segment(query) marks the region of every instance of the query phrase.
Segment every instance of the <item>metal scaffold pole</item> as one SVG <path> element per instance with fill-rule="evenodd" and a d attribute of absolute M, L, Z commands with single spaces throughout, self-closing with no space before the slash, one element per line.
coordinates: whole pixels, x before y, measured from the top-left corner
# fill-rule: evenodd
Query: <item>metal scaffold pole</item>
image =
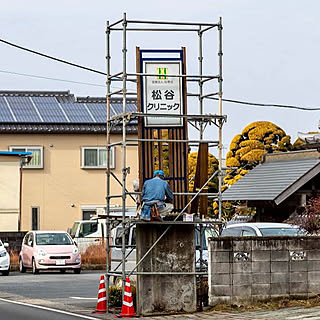
<path fill-rule="evenodd" d="M 220 16 L 218 28 L 219 34 L 219 50 L 218 54 L 219 58 L 219 80 L 218 78 L 219 86 L 219 114 L 221 117 L 222 113 L 222 97 L 223 93 L 222 84 L 223 80 L 222 75 L 222 58 L 223 54 L 222 47 L 222 19 Z M 219 118 L 219 147 L 218 145 L 219 154 L 219 199 L 218 203 L 219 207 L 219 214 L 218 219 L 221 220 L 222 216 L 222 195 L 221 191 L 222 187 L 222 150 L 223 146 L 222 139 L 222 134 L 223 120 Z"/>
<path fill-rule="evenodd" d="M 202 27 L 200 24 L 198 34 L 199 43 L 198 62 L 199 60 L 198 68 L 198 72 L 200 77 L 198 81 L 199 91 L 199 111 L 200 115 L 203 115 L 203 83 L 202 79 L 203 71 L 203 48 Z M 199 253 L 200 265 L 200 272 L 204 271 L 203 270 L 203 232 L 204 232 L 202 223 L 199 225 L 200 243 Z M 200 124 L 199 133 L 199 137 L 200 141 L 203 141 L 204 137 L 203 138 L 204 130 L 204 124 L 202 121 Z M 202 276 L 201 274 L 200 277 L 200 284 L 201 290 L 203 289 Z M 200 216 L 204 213 L 200 212 Z M 199 147 L 200 149 L 200 144 Z"/>
<path fill-rule="evenodd" d="M 198 37 L 199 39 L 199 51 L 198 56 L 199 64 L 198 69 L 200 77 L 198 81 L 199 91 L 199 111 L 200 115 L 203 115 L 203 83 L 202 79 L 203 71 L 203 54 L 202 50 L 203 46 L 202 35 L 202 30 L 200 25 L 199 27 Z M 203 126 L 203 122 L 201 122 L 200 125 L 200 140 L 203 140 L 203 133 L 204 129 Z"/>
<path fill-rule="evenodd" d="M 107 194 L 106 201 L 106 212 L 107 216 L 106 223 L 106 265 L 107 269 L 106 280 L 106 284 L 107 292 L 106 290 L 107 306 L 107 312 L 109 312 L 109 291 L 108 289 L 110 285 L 110 278 L 109 274 L 110 268 L 110 245 L 109 241 L 110 237 L 110 221 L 109 217 L 110 209 L 110 196 L 109 198 L 110 190 L 110 148 L 110 93 L 111 89 L 110 68 L 110 32 L 109 21 L 107 21 L 106 34 L 106 52 L 107 74 L 107 82 L 106 80 L 107 88 L 107 146 L 107 169 L 106 173 L 107 181 L 106 190 Z"/>
<path fill-rule="evenodd" d="M 124 293 L 126 274 L 125 264 L 126 244 L 126 239 L 125 235 L 126 227 L 126 220 L 125 222 L 126 214 L 126 179 L 127 175 L 126 152 L 126 128 L 127 120 L 125 116 L 123 116 L 122 123 L 122 281 L 123 291 Z M 122 81 L 123 107 L 122 111 L 124 115 L 126 112 L 127 99 L 126 95 L 127 87 L 126 89 L 127 83 L 126 84 L 127 70 L 127 60 L 126 62 L 127 57 L 126 30 L 127 25 L 126 16 L 125 12 L 123 15 L 123 23 L 122 21 L 123 29 L 123 33 L 122 37 L 123 37 L 122 59 L 123 66 Z"/>

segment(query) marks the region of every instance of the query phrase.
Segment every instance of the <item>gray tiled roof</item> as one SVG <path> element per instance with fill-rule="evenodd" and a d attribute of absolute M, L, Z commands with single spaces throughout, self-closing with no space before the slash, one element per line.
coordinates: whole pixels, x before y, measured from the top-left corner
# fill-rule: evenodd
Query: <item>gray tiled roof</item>
<path fill-rule="evenodd" d="M 309 180 L 320 171 L 320 159 L 298 159 L 283 161 L 267 162 L 260 164 L 239 180 L 222 194 L 222 200 L 237 200 L 262 201 L 273 200 L 278 204 L 285 200 L 279 198 L 286 192 L 286 196 L 288 196 L 294 192 L 307 181 L 302 178 Z"/>
<path fill-rule="evenodd" d="M 22 133 L 26 134 L 27 133 L 102 133 L 106 134 L 106 125 L 93 123 L 94 124 L 33 124 L 17 124 L 8 123 L 2 124 L 0 122 L 0 134 Z M 137 125 L 128 125 L 127 128 L 127 134 L 137 134 Z M 111 133 L 122 133 L 122 126 L 115 126 L 111 129 Z"/>

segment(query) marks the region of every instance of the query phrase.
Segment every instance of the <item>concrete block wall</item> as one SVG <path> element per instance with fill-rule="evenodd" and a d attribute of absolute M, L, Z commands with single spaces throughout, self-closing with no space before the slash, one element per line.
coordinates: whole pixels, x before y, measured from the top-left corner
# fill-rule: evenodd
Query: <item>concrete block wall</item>
<path fill-rule="evenodd" d="M 149 274 L 139 274 L 137 278 L 137 313 L 141 315 L 149 315 L 157 313 L 188 312 L 196 312 L 196 280 L 194 275 L 195 269 L 195 234 L 193 225 L 171 225 L 170 229 L 162 239 L 147 256 L 139 266 L 137 271 Z M 168 225 L 148 223 L 146 224 L 137 224 L 136 231 L 136 239 L 137 251 L 136 249 L 137 263 L 142 258 L 152 245 L 162 234 L 167 229 Z M 158 274 L 152 274 L 153 272 Z"/>
<path fill-rule="evenodd" d="M 221 303 L 247 303 L 257 300 L 267 300 L 271 298 L 286 297 L 306 297 L 313 296 L 320 293 L 320 237 L 270 237 L 266 238 L 256 237 L 249 237 L 247 238 L 212 238 L 209 242 L 209 275 L 208 279 L 209 289 L 209 305 L 215 305 Z"/>

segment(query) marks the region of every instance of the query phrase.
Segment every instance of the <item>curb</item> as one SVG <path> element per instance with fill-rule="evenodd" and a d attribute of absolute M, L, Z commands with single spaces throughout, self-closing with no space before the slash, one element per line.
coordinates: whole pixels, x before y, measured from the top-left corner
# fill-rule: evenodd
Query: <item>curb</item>
<path fill-rule="evenodd" d="M 106 270 L 106 264 L 82 264 L 81 269 L 84 270 Z M 19 265 L 15 264 L 11 264 L 10 269 L 10 271 L 19 271 Z"/>

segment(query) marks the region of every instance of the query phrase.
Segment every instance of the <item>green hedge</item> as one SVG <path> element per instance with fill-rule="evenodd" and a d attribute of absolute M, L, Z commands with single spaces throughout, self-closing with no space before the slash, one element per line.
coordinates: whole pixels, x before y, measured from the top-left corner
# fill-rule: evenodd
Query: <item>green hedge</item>
<path fill-rule="evenodd" d="M 112 307 L 122 307 L 122 288 L 120 287 L 110 287 L 109 290 L 109 305 Z M 131 284 L 131 290 L 133 299 L 134 307 L 136 307 L 136 290 L 135 286 Z"/>

